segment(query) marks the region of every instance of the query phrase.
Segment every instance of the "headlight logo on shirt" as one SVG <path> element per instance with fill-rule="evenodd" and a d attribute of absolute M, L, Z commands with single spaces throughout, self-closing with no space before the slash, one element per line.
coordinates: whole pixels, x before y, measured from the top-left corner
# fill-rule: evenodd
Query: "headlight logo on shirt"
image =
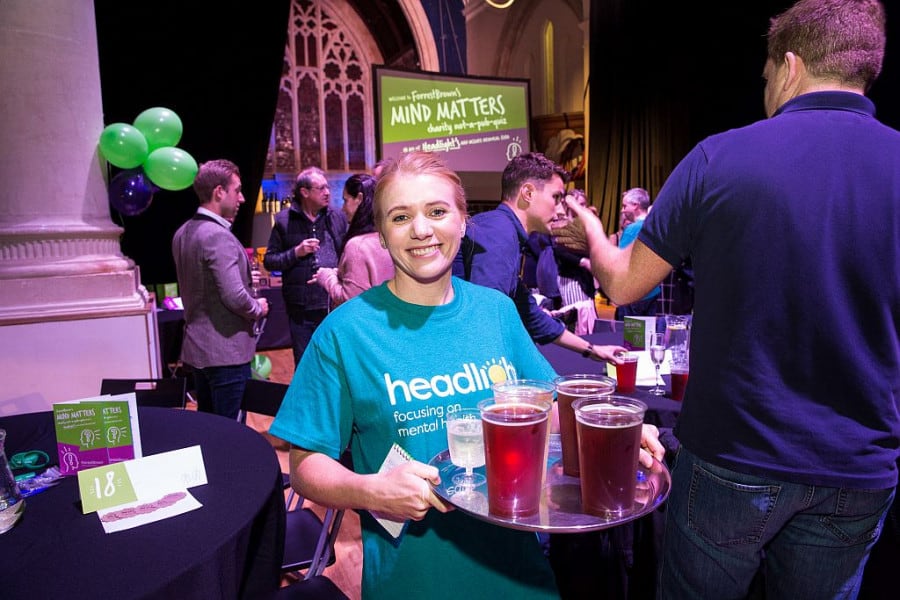
<path fill-rule="evenodd" d="M 480 368 L 473 362 L 463 364 L 461 369 L 454 373 L 437 374 L 430 376 L 413 377 L 406 381 L 393 379 L 388 372 L 383 375 L 391 406 L 395 406 L 401 401 L 409 403 L 415 400 L 429 400 L 433 398 L 446 398 L 461 394 L 466 394 L 488 390 L 496 383 L 517 378 L 515 367 L 503 356 L 486 362 Z"/>

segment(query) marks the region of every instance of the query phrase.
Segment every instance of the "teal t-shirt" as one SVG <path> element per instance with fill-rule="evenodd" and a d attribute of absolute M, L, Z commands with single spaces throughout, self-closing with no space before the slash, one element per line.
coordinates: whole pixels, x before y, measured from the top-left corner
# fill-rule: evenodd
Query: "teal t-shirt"
<path fill-rule="evenodd" d="M 628 225 L 622 233 L 619 243 L 619 248 L 624 248 L 633 243 L 636 239 L 644 223 L 644 219 L 640 219 Z M 658 286 L 654 288 L 644 297 L 640 300 L 648 300 L 657 296 L 661 293 L 661 287 Z"/>
<path fill-rule="evenodd" d="M 396 298 L 384 283 L 339 306 L 320 324 L 304 353 L 270 433 L 300 447 L 338 458 L 349 443 L 356 472 L 376 473 L 393 442 L 405 449 L 415 459 L 425 463 L 448 446 L 444 418 L 448 407 L 475 407 L 479 401 L 490 396 L 491 384 L 508 379 L 525 378 L 552 381 L 556 374 L 531 341 L 511 300 L 500 292 L 453 278 L 455 298 L 447 305 L 432 307 L 409 304 Z M 511 598 L 557 598 L 554 576 L 534 534 L 495 526 L 454 511 L 444 514 L 432 509 L 423 521 L 411 523 L 396 541 L 365 511 L 361 511 L 364 562 L 362 588 L 364 598 L 422 597 L 432 599 L 509 594 Z"/>

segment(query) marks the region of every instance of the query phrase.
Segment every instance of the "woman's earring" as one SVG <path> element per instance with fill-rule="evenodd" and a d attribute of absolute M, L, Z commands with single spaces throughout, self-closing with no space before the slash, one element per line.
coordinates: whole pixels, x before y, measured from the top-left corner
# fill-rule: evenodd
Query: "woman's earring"
<path fill-rule="evenodd" d="M 385 249 L 386 249 L 386 242 L 383 236 L 379 235 L 379 239 L 381 247 Z"/>

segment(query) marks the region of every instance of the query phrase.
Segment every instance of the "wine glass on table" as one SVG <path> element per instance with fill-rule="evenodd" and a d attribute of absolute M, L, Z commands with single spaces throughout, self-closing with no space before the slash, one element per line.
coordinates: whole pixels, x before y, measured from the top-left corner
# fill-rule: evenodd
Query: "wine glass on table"
<path fill-rule="evenodd" d="M 665 357 L 666 346 L 665 345 L 665 335 L 662 333 L 652 333 L 650 337 L 650 357 L 655 367 L 656 375 L 654 388 L 649 391 L 655 395 L 663 395 L 665 392 L 665 388 L 659 386 L 660 378 L 660 366 Z"/>
<path fill-rule="evenodd" d="M 465 473 L 458 473 L 452 477 L 452 481 L 456 487 L 457 493 L 471 491 L 486 482 L 484 475 L 473 472 L 473 468 L 485 465 L 484 443 L 480 410 L 476 409 L 459 409 L 447 415 L 447 427 L 449 451 L 451 462 L 457 466 L 465 469 Z"/>

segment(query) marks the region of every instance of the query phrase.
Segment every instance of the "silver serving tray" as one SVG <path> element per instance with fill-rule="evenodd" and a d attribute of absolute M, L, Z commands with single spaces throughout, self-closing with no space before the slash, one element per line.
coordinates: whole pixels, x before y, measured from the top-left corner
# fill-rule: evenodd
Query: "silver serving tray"
<path fill-rule="evenodd" d="M 465 471 L 450 462 L 449 450 L 445 450 L 432 458 L 428 464 L 435 466 L 439 471 L 441 483 L 432 487 L 437 495 L 458 509 L 478 519 L 494 524 L 518 530 L 553 533 L 576 533 L 600 530 L 616 526 L 647 515 L 660 506 L 668 496 L 671 486 L 670 473 L 664 464 L 655 459 L 651 468 L 641 465 L 636 473 L 637 485 L 633 510 L 628 514 L 612 518 L 606 518 L 582 513 L 580 478 L 568 476 L 563 473 L 561 454 L 551 446 L 539 513 L 526 517 L 512 518 L 493 515 L 488 512 L 487 484 L 481 485 L 473 492 L 459 492 L 452 483 L 453 475 Z M 485 467 L 478 467 L 475 472 L 485 475 Z"/>

